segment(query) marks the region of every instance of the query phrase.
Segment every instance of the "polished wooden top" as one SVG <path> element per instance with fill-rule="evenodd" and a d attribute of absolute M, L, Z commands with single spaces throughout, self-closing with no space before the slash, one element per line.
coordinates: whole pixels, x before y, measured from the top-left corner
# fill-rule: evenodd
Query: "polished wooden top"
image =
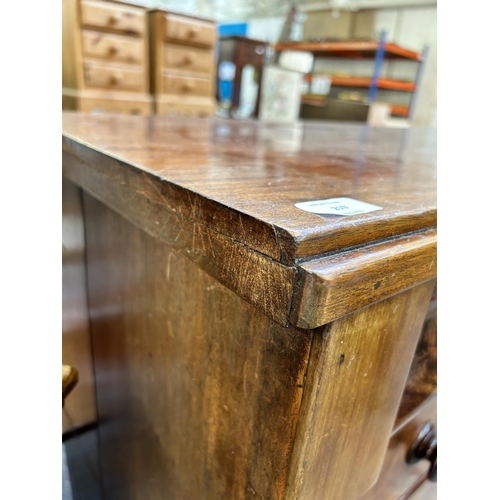
<path fill-rule="evenodd" d="M 105 115 L 67 114 L 63 115 L 63 175 L 151 235 L 179 251 L 227 287 L 282 325 L 314 328 L 436 276 L 436 211 L 435 130 L 379 129 L 341 123 L 309 122 L 292 125 L 263 124 L 257 121 Z M 348 197 L 382 206 L 381 210 L 354 216 L 318 215 L 295 208 L 294 203 L 335 197 Z"/>
<path fill-rule="evenodd" d="M 158 182 L 165 203 L 173 210 L 277 260 L 287 263 L 418 231 L 436 226 L 436 131 L 432 129 L 405 129 L 371 128 L 365 125 L 327 122 L 307 122 L 295 124 L 266 124 L 256 121 L 236 121 L 220 119 L 172 118 L 161 116 L 91 115 L 63 112 L 63 149 L 85 160 L 99 161 L 103 170 L 112 159 L 119 159 L 124 168 L 132 168 L 148 174 L 145 182 Z M 298 209 L 294 203 L 335 197 L 348 197 L 382 206 L 384 210 L 353 216 L 321 216 Z"/>

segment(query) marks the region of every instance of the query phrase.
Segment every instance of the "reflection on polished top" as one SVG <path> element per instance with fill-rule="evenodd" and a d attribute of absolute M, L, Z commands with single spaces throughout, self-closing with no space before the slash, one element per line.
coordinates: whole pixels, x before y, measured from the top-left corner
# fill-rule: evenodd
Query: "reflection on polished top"
<path fill-rule="evenodd" d="M 141 176 L 142 188 L 134 179 L 134 190 L 153 190 L 171 210 L 230 237 L 276 260 L 289 262 L 418 231 L 436 226 L 436 129 L 404 129 L 370 128 L 365 125 L 327 122 L 303 122 L 295 124 L 265 124 L 258 121 L 242 121 L 180 117 L 109 115 L 63 113 L 63 151 L 99 168 L 101 172 L 122 176 L 117 182 L 130 182 L 130 169 Z M 351 216 L 322 216 L 297 209 L 294 203 L 338 197 L 348 197 L 381 206 L 382 210 Z"/>

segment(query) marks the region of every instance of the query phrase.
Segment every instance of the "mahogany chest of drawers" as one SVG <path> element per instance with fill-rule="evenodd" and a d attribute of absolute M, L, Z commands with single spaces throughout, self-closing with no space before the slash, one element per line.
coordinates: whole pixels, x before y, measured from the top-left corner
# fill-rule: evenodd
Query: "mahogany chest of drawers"
<path fill-rule="evenodd" d="M 86 279 L 89 327 L 95 387 L 99 444 L 93 454 L 101 488 L 90 498 L 125 499 L 182 499 L 391 500 L 435 498 L 437 473 L 436 402 L 436 253 L 435 130 L 370 129 L 362 125 L 314 123 L 277 125 L 258 122 L 159 116 L 149 117 L 63 113 L 63 172 L 65 188 L 81 206 L 79 218 L 73 208 L 71 220 L 84 229 Z M 339 198 L 363 201 L 379 209 L 342 215 L 309 212 L 296 207 L 297 203 Z M 78 472 L 78 465 L 70 453 L 69 469 Z"/>

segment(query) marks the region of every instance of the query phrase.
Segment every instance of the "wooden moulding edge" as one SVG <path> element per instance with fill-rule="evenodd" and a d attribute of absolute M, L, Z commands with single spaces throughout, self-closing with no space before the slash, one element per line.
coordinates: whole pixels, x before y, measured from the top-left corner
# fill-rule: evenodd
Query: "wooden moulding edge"
<path fill-rule="evenodd" d="M 295 326 L 306 329 L 319 327 L 348 314 L 436 277 L 437 273 L 437 230 L 433 228 L 428 230 L 371 245 L 302 263 L 298 267 L 297 288 L 294 293 L 291 315 L 291 323 Z"/>

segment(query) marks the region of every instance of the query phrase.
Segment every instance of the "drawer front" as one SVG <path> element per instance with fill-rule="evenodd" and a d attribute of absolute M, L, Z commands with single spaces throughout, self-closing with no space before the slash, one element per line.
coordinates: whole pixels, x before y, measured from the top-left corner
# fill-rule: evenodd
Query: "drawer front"
<path fill-rule="evenodd" d="M 136 35 L 144 35 L 146 30 L 145 23 L 145 11 L 141 9 L 132 7 L 94 1 L 83 1 L 81 4 L 81 17 L 83 26 L 102 28 L 120 33 Z"/>
<path fill-rule="evenodd" d="M 163 74 L 163 92 L 169 94 L 176 94 L 190 96 L 209 96 L 212 92 L 212 83 L 211 79 L 186 77 L 167 74 Z"/>
<path fill-rule="evenodd" d="M 212 46 L 215 44 L 216 38 L 215 26 L 211 23 L 194 20 L 180 16 L 169 14 L 165 15 L 165 40 L 203 46 Z"/>
<path fill-rule="evenodd" d="M 84 62 L 85 85 L 89 88 L 96 88 L 112 90 L 144 91 L 144 71 L 140 70 L 120 68 L 92 62 Z"/>
<path fill-rule="evenodd" d="M 191 47 L 184 47 L 172 45 L 166 45 L 164 48 L 164 67 L 172 69 L 206 73 L 210 74 L 213 72 L 214 62 L 214 57 L 212 49 L 199 49 Z"/>
<path fill-rule="evenodd" d="M 85 31 L 82 33 L 83 43 L 83 52 L 85 57 L 97 58 L 109 61 L 124 62 L 134 64 L 143 65 L 145 58 L 145 46 L 143 40 L 104 34 L 99 32 Z"/>
<path fill-rule="evenodd" d="M 377 483 L 362 496 L 361 500 L 398 500 L 423 485 L 430 482 L 425 479 L 430 467 L 430 462 L 423 460 L 413 464 L 408 464 L 406 460 L 407 455 L 419 432 L 426 424 L 430 423 L 436 426 L 437 411 L 436 400 L 438 395 L 435 394 L 428 399 L 411 419 L 392 435 Z"/>

